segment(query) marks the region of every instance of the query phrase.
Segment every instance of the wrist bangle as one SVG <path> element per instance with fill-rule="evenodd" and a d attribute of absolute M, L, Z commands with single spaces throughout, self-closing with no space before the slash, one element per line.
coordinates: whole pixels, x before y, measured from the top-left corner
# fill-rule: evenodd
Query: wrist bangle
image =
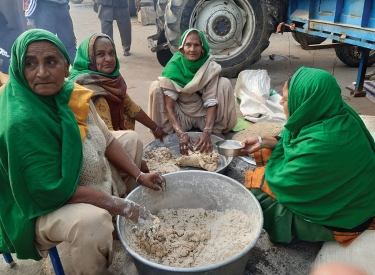
<path fill-rule="evenodd" d="M 208 127 L 207 127 L 203 129 L 203 131 L 207 131 L 210 135 L 212 132 L 212 128 Z"/>
<path fill-rule="evenodd" d="M 159 127 L 157 126 L 155 130 L 153 131 L 153 135 L 154 134 L 158 131 Z"/>
<path fill-rule="evenodd" d="M 260 144 L 260 148 L 262 148 L 262 142 L 263 144 L 262 140 L 262 137 L 260 136 L 258 136 L 258 141 Z"/>
<path fill-rule="evenodd" d="M 135 181 L 139 183 L 138 180 L 140 177 L 140 176 L 144 174 L 141 170 L 140 173 L 135 179 Z"/>

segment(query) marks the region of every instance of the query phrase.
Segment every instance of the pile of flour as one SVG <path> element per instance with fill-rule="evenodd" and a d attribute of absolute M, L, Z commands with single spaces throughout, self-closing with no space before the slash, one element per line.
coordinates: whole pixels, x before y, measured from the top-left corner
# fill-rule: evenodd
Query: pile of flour
<path fill-rule="evenodd" d="M 152 226 L 146 226 L 139 225 L 132 228 L 133 233 L 130 240 L 129 245 L 133 250 L 147 260 L 163 265 L 183 268 L 204 266 L 217 263 L 232 257 L 242 251 L 254 238 L 255 233 L 250 230 L 250 219 L 242 212 L 234 209 L 223 212 L 200 209 L 163 209 L 158 214 Z"/>

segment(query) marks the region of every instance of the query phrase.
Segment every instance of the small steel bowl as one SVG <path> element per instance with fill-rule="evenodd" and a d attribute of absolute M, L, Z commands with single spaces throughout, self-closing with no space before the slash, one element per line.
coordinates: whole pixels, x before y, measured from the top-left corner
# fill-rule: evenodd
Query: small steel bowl
<path fill-rule="evenodd" d="M 241 149 L 243 149 L 244 148 L 240 141 L 232 140 L 224 140 L 220 141 L 217 141 L 216 143 L 217 149 L 219 154 L 230 157 L 241 156 Z"/>

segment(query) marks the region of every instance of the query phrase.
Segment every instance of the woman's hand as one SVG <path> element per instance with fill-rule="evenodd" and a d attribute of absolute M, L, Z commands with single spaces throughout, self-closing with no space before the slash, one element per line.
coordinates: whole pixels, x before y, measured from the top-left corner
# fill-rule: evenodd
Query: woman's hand
<path fill-rule="evenodd" d="M 198 138 L 194 145 L 195 147 L 195 151 L 199 151 L 202 153 L 208 153 L 212 152 L 213 148 L 211 138 L 210 133 L 203 131 L 201 135 Z"/>
<path fill-rule="evenodd" d="M 247 138 L 241 142 L 244 147 L 241 151 L 242 153 L 247 154 L 251 154 L 261 149 L 262 148 L 274 149 L 277 145 L 278 144 L 278 140 L 274 137 L 265 137 L 255 136 Z"/>
<path fill-rule="evenodd" d="M 160 175 L 159 173 L 155 172 L 152 172 L 148 173 L 142 173 L 138 176 L 137 181 L 137 182 L 146 187 L 156 191 L 165 191 L 166 187 L 166 182 L 165 178 Z"/>
<path fill-rule="evenodd" d="M 145 209 L 145 207 L 141 206 L 138 204 L 130 200 L 126 199 L 124 200 L 125 206 L 123 209 L 123 213 L 119 214 L 134 223 L 138 223 L 140 219 L 141 220 L 152 220 L 152 216 L 151 212 Z"/>
<path fill-rule="evenodd" d="M 186 133 L 182 133 L 178 135 L 179 140 L 180 152 L 183 155 L 188 155 L 189 148 L 192 151 L 194 151 L 194 144 L 192 140 L 188 134 Z"/>
<path fill-rule="evenodd" d="M 241 153 L 246 154 L 251 154 L 261 149 L 261 145 L 257 136 L 255 136 L 247 138 L 241 142 L 244 147 L 241 151 Z"/>
<path fill-rule="evenodd" d="M 162 142 L 163 142 L 163 137 L 167 136 L 168 134 L 164 132 L 162 128 L 161 127 L 157 127 L 156 131 L 154 132 L 153 133 L 154 137 L 157 138 Z"/>

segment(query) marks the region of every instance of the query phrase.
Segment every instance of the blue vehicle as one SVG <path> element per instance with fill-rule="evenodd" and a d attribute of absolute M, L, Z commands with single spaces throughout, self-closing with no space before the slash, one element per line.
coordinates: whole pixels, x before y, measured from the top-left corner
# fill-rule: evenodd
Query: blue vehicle
<path fill-rule="evenodd" d="M 210 54 L 223 67 L 223 76 L 234 77 L 242 70 L 247 69 L 253 64 L 260 60 L 261 54 L 269 45 L 269 37 L 277 28 L 282 21 L 288 26 L 294 26 L 293 37 L 301 44 L 302 48 L 308 50 L 313 49 L 334 48 L 339 59 L 344 63 L 350 66 L 359 67 L 362 73 L 366 67 L 375 63 L 375 0 L 230 0 L 158 0 L 156 4 L 156 11 L 160 33 L 149 38 L 150 49 L 156 53 L 160 64 L 164 66 L 178 47 L 178 40 L 182 32 L 192 27 L 202 30 L 206 36 L 211 48 Z M 332 39 L 333 43 L 318 45 L 327 39 Z M 156 46 L 150 40 L 157 40 Z M 291 31 L 288 27 L 283 31 Z M 366 61 L 361 62 L 362 58 Z"/>
<path fill-rule="evenodd" d="M 293 36 L 301 45 L 304 50 L 331 48 L 335 48 L 337 57 L 346 65 L 359 68 L 354 96 L 362 96 L 366 95 L 362 91 L 366 68 L 375 63 L 375 0 L 331 0 L 327 1 L 307 0 L 303 1 L 291 0 L 288 1 L 287 22 L 294 30 Z M 311 45 L 321 43 L 327 39 L 332 39 L 333 44 L 317 45 Z"/>

